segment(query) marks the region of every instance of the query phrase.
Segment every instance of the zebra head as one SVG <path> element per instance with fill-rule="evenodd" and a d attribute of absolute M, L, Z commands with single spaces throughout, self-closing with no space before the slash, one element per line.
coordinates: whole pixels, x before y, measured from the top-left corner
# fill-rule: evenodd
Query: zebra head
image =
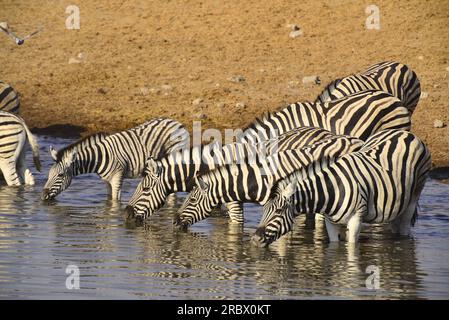
<path fill-rule="evenodd" d="M 263 211 L 263 216 L 259 225 L 255 233 L 252 238 L 252 242 L 258 246 L 263 247 L 267 246 L 291 230 L 295 216 L 295 206 L 294 195 L 296 191 L 296 182 L 290 182 L 287 184 L 281 185 L 281 184 L 275 187 L 269 200 L 264 204 Z"/>
<path fill-rule="evenodd" d="M 209 182 L 202 178 L 195 175 L 195 185 L 190 193 L 185 200 L 183 204 L 176 214 L 174 221 L 175 226 L 182 230 L 186 230 L 189 226 L 199 221 L 204 219 L 209 216 L 213 209 L 218 203 L 214 203 L 212 195 L 212 188 Z"/>
<path fill-rule="evenodd" d="M 143 173 L 143 177 L 141 181 L 138 185 L 126 208 L 126 219 L 134 219 L 141 220 L 145 219 L 163 206 L 167 198 L 170 193 L 167 186 L 164 182 L 163 176 L 164 172 L 164 168 L 160 162 L 155 160 L 151 157 L 149 157 L 146 162 Z"/>
<path fill-rule="evenodd" d="M 41 196 L 42 200 L 50 200 L 55 198 L 59 194 L 70 186 L 72 179 L 74 171 L 74 162 L 76 158 L 78 152 L 76 147 L 72 148 L 61 153 L 56 150 L 50 146 L 50 152 L 51 156 L 55 163 L 53 165 L 50 169 L 47 181 L 45 185 Z"/>

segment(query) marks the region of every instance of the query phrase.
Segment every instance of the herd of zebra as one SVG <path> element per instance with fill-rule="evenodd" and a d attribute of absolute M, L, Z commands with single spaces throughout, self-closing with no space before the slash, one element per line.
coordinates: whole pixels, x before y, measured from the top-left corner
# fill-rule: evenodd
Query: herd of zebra
<path fill-rule="evenodd" d="M 54 163 L 50 169 L 41 197 L 45 201 L 53 199 L 70 186 L 73 176 L 96 172 L 106 183 L 110 199 L 120 201 L 123 178 L 141 178 L 140 182 L 125 209 L 125 220 L 143 221 L 165 205 L 178 192 L 190 192 L 173 219 L 177 228 L 184 230 L 193 224 L 208 217 L 213 210 L 223 205 L 232 223 L 244 223 L 243 202 L 263 204 L 263 215 L 251 241 L 258 246 L 266 246 L 291 230 L 296 217 L 302 213 L 309 219 L 323 216 L 330 241 L 346 240 L 351 243 L 357 242 L 362 224 L 390 224 L 393 233 L 407 236 L 417 217 L 417 204 L 431 165 L 430 152 L 424 143 L 411 132 L 411 118 L 420 98 L 420 84 L 415 72 L 405 65 L 397 62 L 381 62 L 362 72 L 338 79 L 330 83 L 314 102 L 302 102 L 294 103 L 278 111 L 263 115 L 243 130 L 234 143 L 223 145 L 216 142 L 205 145 L 191 146 L 188 132 L 182 124 L 172 119 L 156 118 L 131 129 L 113 134 L 99 133 L 91 135 L 59 150 L 49 149 Z M 8 185 L 34 184 L 33 176 L 25 163 L 24 144 L 28 140 L 32 149 L 36 168 L 40 170 L 38 143 L 18 114 L 20 104 L 17 93 L 8 85 L 0 81 L 0 170 Z"/>

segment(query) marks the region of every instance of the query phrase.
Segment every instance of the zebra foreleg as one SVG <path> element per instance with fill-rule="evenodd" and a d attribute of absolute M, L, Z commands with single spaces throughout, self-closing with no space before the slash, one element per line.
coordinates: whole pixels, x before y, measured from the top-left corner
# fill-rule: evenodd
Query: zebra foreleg
<path fill-rule="evenodd" d="M 108 182 L 107 180 L 108 190 L 108 199 L 111 200 L 116 201 L 120 201 L 121 199 L 121 190 L 123 181 L 123 177 L 122 173 L 121 173 L 114 175 Z"/>
<path fill-rule="evenodd" d="M 239 223 L 243 223 L 244 221 L 243 207 L 243 203 L 237 201 L 233 202 L 225 203 L 224 206 L 226 209 L 227 213 L 229 216 L 231 222 Z"/>
<path fill-rule="evenodd" d="M 362 218 L 362 212 L 360 211 L 356 211 L 354 215 L 349 219 L 347 226 L 348 231 L 348 235 L 347 242 L 350 243 L 357 243 L 358 241 L 362 225 L 362 221 L 361 216 Z"/>
<path fill-rule="evenodd" d="M 1 159 L 0 162 L 0 169 L 2 172 L 5 180 L 8 186 L 20 186 L 21 184 L 19 175 L 17 174 L 15 161 L 10 159 Z"/>
<path fill-rule="evenodd" d="M 340 236 L 341 226 L 337 224 L 332 223 L 328 218 L 325 218 L 325 223 L 327 232 L 329 239 L 330 242 L 337 242 L 340 240 Z"/>
<path fill-rule="evenodd" d="M 173 194 L 169 194 L 166 199 L 166 206 L 169 207 L 174 207 L 176 206 L 176 202 L 177 198 L 176 197 L 176 193 L 171 193 Z"/>

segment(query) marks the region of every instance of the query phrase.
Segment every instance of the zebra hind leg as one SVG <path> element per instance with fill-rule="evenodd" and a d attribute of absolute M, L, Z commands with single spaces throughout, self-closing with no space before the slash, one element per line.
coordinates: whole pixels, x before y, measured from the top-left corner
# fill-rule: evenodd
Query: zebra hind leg
<path fill-rule="evenodd" d="M 5 180 L 8 186 L 20 186 L 21 184 L 19 175 L 17 174 L 15 161 L 12 159 L 1 159 L 0 162 L 0 171 L 2 171 Z"/>
<path fill-rule="evenodd" d="M 30 170 L 27 168 L 25 158 L 25 149 L 22 149 L 21 153 L 20 153 L 17 165 L 17 170 L 21 183 L 25 183 L 27 185 L 35 185 L 35 180 Z"/>

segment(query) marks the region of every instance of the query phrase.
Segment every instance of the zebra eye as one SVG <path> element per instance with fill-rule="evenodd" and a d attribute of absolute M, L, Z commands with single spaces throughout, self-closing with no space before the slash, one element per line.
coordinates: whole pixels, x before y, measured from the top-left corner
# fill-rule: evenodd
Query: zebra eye
<path fill-rule="evenodd" d="M 64 177 L 64 174 L 63 173 L 60 173 L 56 176 L 60 178 Z"/>

